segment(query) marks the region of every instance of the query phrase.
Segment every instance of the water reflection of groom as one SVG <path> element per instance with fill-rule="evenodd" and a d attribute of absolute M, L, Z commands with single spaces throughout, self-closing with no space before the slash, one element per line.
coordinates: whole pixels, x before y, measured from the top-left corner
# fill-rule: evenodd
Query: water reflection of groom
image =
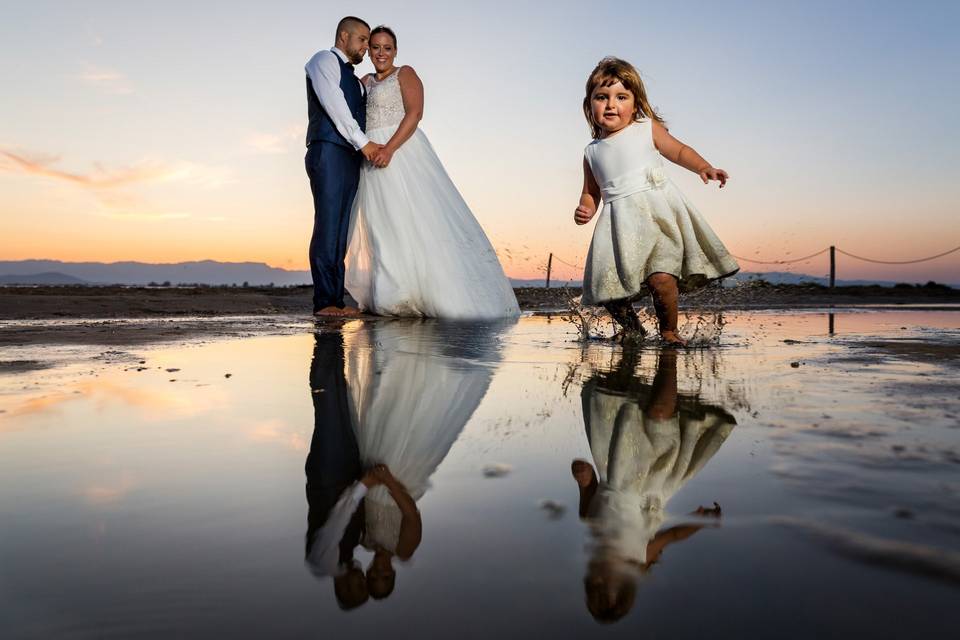
<path fill-rule="evenodd" d="M 305 464 L 308 511 L 305 558 L 310 570 L 317 576 L 333 576 L 335 594 L 341 609 L 352 609 L 366 602 L 369 596 L 363 570 L 354 559 L 354 550 L 359 545 L 364 529 L 364 511 L 362 501 L 373 476 L 363 476 L 358 447 L 350 420 L 347 385 L 344 375 L 344 351 L 342 335 L 337 331 L 315 334 L 315 343 L 310 371 L 310 383 L 315 423 L 310 450 Z"/>

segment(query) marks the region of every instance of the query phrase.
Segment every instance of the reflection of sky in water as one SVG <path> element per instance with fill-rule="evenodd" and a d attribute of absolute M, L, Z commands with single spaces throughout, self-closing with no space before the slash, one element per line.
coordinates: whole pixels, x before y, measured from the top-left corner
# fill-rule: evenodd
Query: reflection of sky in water
<path fill-rule="evenodd" d="M 406 472 L 422 516 L 423 539 L 410 561 L 393 560 L 397 581 L 393 594 L 343 614 L 336 603 L 330 578 L 318 580 L 304 566 L 304 537 L 307 530 L 304 465 L 316 424 L 308 375 L 316 341 L 310 333 L 170 346 L 63 350 L 52 368 L 0 376 L 0 611 L 14 637 L 72 633 L 114 635 L 290 635 L 348 630 L 368 636 L 390 624 L 403 637 L 450 625 L 492 633 L 590 633 L 597 627 L 588 607 L 592 578 L 614 579 L 614 569 L 635 567 L 610 551 L 610 531 L 622 548 L 648 550 L 659 532 L 673 537 L 634 584 L 629 607 L 609 631 L 616 633 L 808 636 L 824 626 L 848 633 L 936 630 L 956 592 L 960 524 L 958 468 L 957 334 L 960 318 L 955 312 L 838 312 L 831 337 L 826 313 L 754 314 L 733 318 L 720 349 L 680 352 L 675 359 L 679 409 L 690 415 L 732 414 L 738 425 L 680 465 L 675 448 L 637 417 L 650 407 L 664 355 L 644 348 L 627 367 L 619 349 L 600 343 L 581 346 L 564 320 L 535 318 L 481 331 L 407 322 L 351 323 L 344 328 L 344 381 L 348 383 L 356 429 L 369 435 L 363 450 L 412 462 Z M 631 520 L 580 520 L 581 494 L 570 463 L 583 459 L 607 479 L 600 456 L 640 426 L 658 453 L 655 462 L 615 452 L 634 479 L 657 467 L 680 474 L 648 532 Z M 589 438 L 583 412 L 598 387 L 618 417 L 604 425 L 604 447 Z M 720 521 L 684 515 L 716 501 L 723 506 Z M 374 555 L 361 544 L 354 556 L 366 568 Z M 27 348 L 4 354 L 3 360 L 36 358 Z M 503 477 L 484 478 L 486 465 L 503 465 Z M 681 527 L 708 524 L 695 535 Z M 627 387 L 609 383 L 618 372 Z"/>

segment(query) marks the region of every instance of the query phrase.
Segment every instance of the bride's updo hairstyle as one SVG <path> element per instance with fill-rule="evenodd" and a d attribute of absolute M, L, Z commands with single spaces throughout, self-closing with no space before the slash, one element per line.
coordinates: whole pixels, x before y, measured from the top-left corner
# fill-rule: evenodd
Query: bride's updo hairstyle
<path fill-rule="evenodd" d="M 619 82 L 634 95 L 636 107 L 633 120 L 639 121 L 645 118 L 650 118 L 664 124 L 663 120 L 655 111 L 650 104 L 643 84 L 638 71 L 627 61 L 614 57 L 605 57 L 597 65 L 588 78 L 586 85 L 586 95 L 583 102 L 583 110 L 594 139 L 600 138 L 604 131 L 593 119 L 591 104 L 592 94 L 599 87 L 607 87 Z"/>
<path fill-rule="evenodd" d="M 393 41 L 394 49 L 397 49 L 397 38 L 395 33 L 390 27 L 383 25 L 379 25 L 372 30 L 370 34 L 370 40 L 376 35 L 380 33 L 385 33 L 390 36 Z"/>

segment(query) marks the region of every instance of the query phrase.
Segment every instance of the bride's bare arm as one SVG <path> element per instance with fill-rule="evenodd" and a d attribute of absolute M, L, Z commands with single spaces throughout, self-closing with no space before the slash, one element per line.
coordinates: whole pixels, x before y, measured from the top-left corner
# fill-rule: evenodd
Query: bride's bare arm
<path fill-rule="evenodd" d="M 399 536 L 396 549 L 397 556 L 404 560 L 409 559 L 420 544 L 422 537 L 422 520 L 415 501 L 403 484 L 394 477 L 386 465 L 378 465 L 375 469 L 375 474 L 377 478 L 387 489 L 402 513 Z"/>
<path fill-rule="evenodd" d="M 396 131 L 384 147 L 374 158 L 374 164 L 379 167 L 384 167 L 388 165 L 394 153 L 413 135 L 423 114 L 423 105 L 424 99 L 422 82 L 412 67 L 404 66 L 397 71 L 405 114 Z"/>

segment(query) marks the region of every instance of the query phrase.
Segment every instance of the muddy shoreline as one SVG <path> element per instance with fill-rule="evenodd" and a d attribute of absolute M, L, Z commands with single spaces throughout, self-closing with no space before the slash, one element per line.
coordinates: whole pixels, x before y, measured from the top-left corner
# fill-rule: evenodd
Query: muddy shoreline
<path fill-rule="evenodd" d="M 258 287 L 4 287 L 0 289 L 0 348 L 52 345 L 135 345 L 300 332 L 313 323 L 309 287 L 280 288 Z M 875 287 L 838 288 L 833 291 L 820 287 L 751 285 L 686 297 L 683 308 L 734 311 L 792 309 L 828 309 L 832 308 L 907 305 L 912 309 L 942 309 L 944 304 L 960 304 L 960 292 L 952 290 L 925 290 L 921 288 L 905 291 Z M 579 289 L 520 288 L 515 290 L 522 309 L 537 315 L 550 315 L 567 311 L 570 299 L 581 294 Z M 13 373 L 30 364 L 19 362 L 20 356 L 0 353 L 0 373 Z M 322 325 L 338 326 L 337 318 L 315 321 Z"/>
<path fill-rule="evenodd" d="M 311 310 L 310 287 L 168 287 L 74 286 L 52 287 L 0 287 L 0 320 L 96 319 L 298 315 L 309 318 Z M 708 303 L 702 294 L 684 297 L 682 305 L 691 308 L 706 304 L 731 310 L 822 307 L 860 305 L 925 305 L 960 304 L 960 290 L 943 287 L 886 288 L 882 287 L 838 287 L 832 290 L 821 286 L 753 284 L 711 293 Z M 514 289 L 522 310 L 529 311 L 559 310 L 567 308 L 569 298 L 581 295 L 579 288 L 528 288 Z"/>

